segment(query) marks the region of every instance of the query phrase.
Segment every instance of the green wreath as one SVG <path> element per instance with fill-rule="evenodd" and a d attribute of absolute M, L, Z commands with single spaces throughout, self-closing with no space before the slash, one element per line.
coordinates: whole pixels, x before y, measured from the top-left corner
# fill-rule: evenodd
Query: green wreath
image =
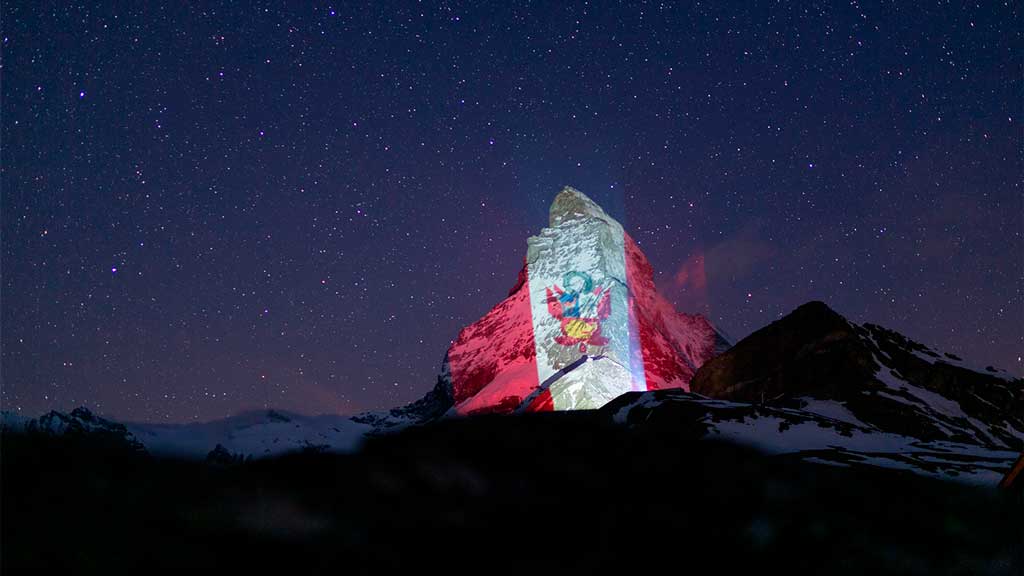
<path fill-rule="evenodd" d="M 570 271 L 565 274 L 563 278 L 563 285 L 568 292 L 570 285 L 570 280 L 575 277 L 583 278 L 584 285 L 580 292 L 583 293 L 588 293 L 592 291 L 593 287 L 593 282 L 591 276 L 585 273 L 578 271 Z"/>

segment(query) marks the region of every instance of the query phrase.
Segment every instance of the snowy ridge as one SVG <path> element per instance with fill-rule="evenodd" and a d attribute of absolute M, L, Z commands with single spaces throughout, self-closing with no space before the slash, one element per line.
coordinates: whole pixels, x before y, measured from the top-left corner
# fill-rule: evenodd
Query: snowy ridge
<path fill-rule="evenodd" d="M 973 369 L 953 354 L 941 354 L 897 333 L 873 324 L 865 324 L 858 332 L 878 367 L 873 376 L 873 381 L 881 386 L 866 385 L 866 394 L 875 394 L 899 403 L 930 422 L 950 439 L 997 448 L 1016 450 L 1024 449 L 1024 417 L 1021 407 L 1024 396 L 1024 381 L 1012 378 L 1007 372 L 990 367 L 982 370 Z M 946 373 L 953 374 L 962 381 L 952 385 Z"/>
<path fill-rule="evenodd" d="M 704 365 L 693 380 L 692 388 L 703 396 L 671 396 L 669 407 L 651 408 L 640 402 L 634 409 L 685 414 L 708 426 L 707 434 L 756 445 L 766 451 L 849 465 L 863 464 L 912 470 L 926 475 L 975 477 L 984 482 L 997 478 L 1024 447 L 1024 383 L 988 366 L 983 372 L 969 369 L 952 354 L 940 354 L 898 333 L 873 324 L 858 325 L 847 320 L 820 302 L 810 302 L 750 335 Z M 707 396 L 734 403 L 729 406 L 708 403 Z M 661 396 L 647 402 L 659 403 Z"/>
<path fill-rule="evenodd" d="M 284 453 L 307 450 L 338 452 L 349 452 L 357 450 L 366 436 L 377 433 L 381 428 L 348 417 L 331 415 L 307 416 L 272 410 L 252 411 L 212 422 L 178 424 L 118 423 L 95 415 L 81 406 L 68 413 L 52 411 L 37 418 L 27 418 L 7 411 L 2 414 L 3 432 L 34 433 L 61 435 L 78 433 L 103 434 L 156 456 L 194 458 L 205 458 L 216 448 L 240 459 L 276 456 Z M 398 429 L 396 422 L 389 420 L 390 429 Z"/>
<path fill-rule="evenodd" d="M 702 438 L 723 439 L 755 447 L 766 453 L 810 462 L 840 466 L 872 466 L 902 470 L 932 477 L 962 481 L 975 484 L 995 485 L 1020 454 L 1014 451 L 994 449 L 979 445 L 942 441 L 926 441 L 910 436 L 885 432 L 860 422 L 841 403 L 811 400 L 805 409 L 791 409 L 712 399 L 679 390 L 666 390 L 626 395 L 603 408 L 615 422 L 629 426 L 672 426 L 697 425 Z"/>
<path fill-rule="evenodd" d="M 249 412 L 212 422 L 189 424 L 152 424 L 130 423 L 125 426 L 153 455 L 187 457 L 204 457 L 219 444 L 231 454 L 243 456 L 260 457 L 274 456 L 294 451 L 313 450 L 348 452 L 358 448 L 365 434 L 374 431 L 372 426 L 355 422 L 345 416 L 306 416 L 272 410 Z"/>
<path fill-rule="evenodd" d="M 966 361 L 950 353 L 945 353 L 941 354 L 922 344 L 914 343 L 919 345 L 911 350 L 911 353 L 920 359 L 930 364 L 946 364 L 989 375 L 1010 382 L 1019 379 L 1019 378 L 1005 370 L 991 366 L 982 367 Z"/>

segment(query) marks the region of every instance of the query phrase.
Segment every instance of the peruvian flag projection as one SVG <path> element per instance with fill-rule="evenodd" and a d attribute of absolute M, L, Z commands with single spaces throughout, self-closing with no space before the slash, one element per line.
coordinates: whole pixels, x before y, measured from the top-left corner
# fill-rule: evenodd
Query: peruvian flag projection
<path fill-rule="evenodd" d="M 525 265 L 508 297 L 478 321 L 464 328 L 447 353 L 444 377 L 450 380 L 456 414 L 584 409 L 596 409 L 625 392 L 675 387 L 686 389 L 697 367 L 728 345 L 707 320 L 698 315 L 680 314 L 656 292 L 651 266 L 634 241 L 624 231 L 621 225 L 581 192 L 568 187 L 556 196 L 550 211 L 549 226 L 529 239 Z"/>

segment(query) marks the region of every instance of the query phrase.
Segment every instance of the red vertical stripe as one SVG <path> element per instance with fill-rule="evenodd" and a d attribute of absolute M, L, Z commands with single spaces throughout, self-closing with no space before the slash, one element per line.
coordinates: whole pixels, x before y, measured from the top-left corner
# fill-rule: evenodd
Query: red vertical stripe
<path fill-rule="evenodd" d="M 539 386 L 527 268 L 525 261 L 516 284 L 510 292 L 508 297 L 479 320 L 464 329 L 449 350 L 448 358 L 455 404 L 460 414 L 497 413 L 510 413 Z"/>

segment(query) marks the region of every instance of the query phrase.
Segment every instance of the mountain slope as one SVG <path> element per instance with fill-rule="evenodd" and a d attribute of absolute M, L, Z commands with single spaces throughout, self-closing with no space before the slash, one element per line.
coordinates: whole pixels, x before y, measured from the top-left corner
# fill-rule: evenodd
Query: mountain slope
<path fill-rule="evenodd" d="M 878 428 L 859 420 L 841 402 L 811 399 L 802 402 L 803 409 L 713 399 L 680 390 L 625 394 L 600 410 L 618 424 L 662 434 L 668 437 L 679 436 L 709 440 L 723 440 L 749 446 L 777 457 L 845 467 L 871 467 L 903 470 L 920 475 L 994 486 L 1017 458 L 1019 452 L 1006 448 L 973 443 L 923 439 Z"/>
<path fill-rule="evenodd" d="M 678 313 L 658 292 L 653 281 L 653 269 L 640 248 L 619 223 L 583 193 L 567 186 L 555 197 L 549 212 L 549 226 L 528 240 L 525 263 L 508 297 L 477 321 L 464 328 L 446 354 L 442 377 L 451 392 L 454 415 L 597 408 L 624 392 L 687 387 L 697 369 L 729 344 L 704 316 Z"/>
<path fill-rule="evenodd" d="M 692 380 L 691 390 L 711 398 L 802 408 L 816 400 L 832 400 L 869 427 L 930 441 L 934 440 L 973 444 L 991 449 L 1024 450 L 1024 381 L 990 367 L 981 372 L 968 369 L 952 354 L 940 354 L 891 330 L 870 323 L 860 326 L 850 322 L 819 301 L 800 306 L 789 315 L 751 334 L 725 353 L 706 363 Z"/>

